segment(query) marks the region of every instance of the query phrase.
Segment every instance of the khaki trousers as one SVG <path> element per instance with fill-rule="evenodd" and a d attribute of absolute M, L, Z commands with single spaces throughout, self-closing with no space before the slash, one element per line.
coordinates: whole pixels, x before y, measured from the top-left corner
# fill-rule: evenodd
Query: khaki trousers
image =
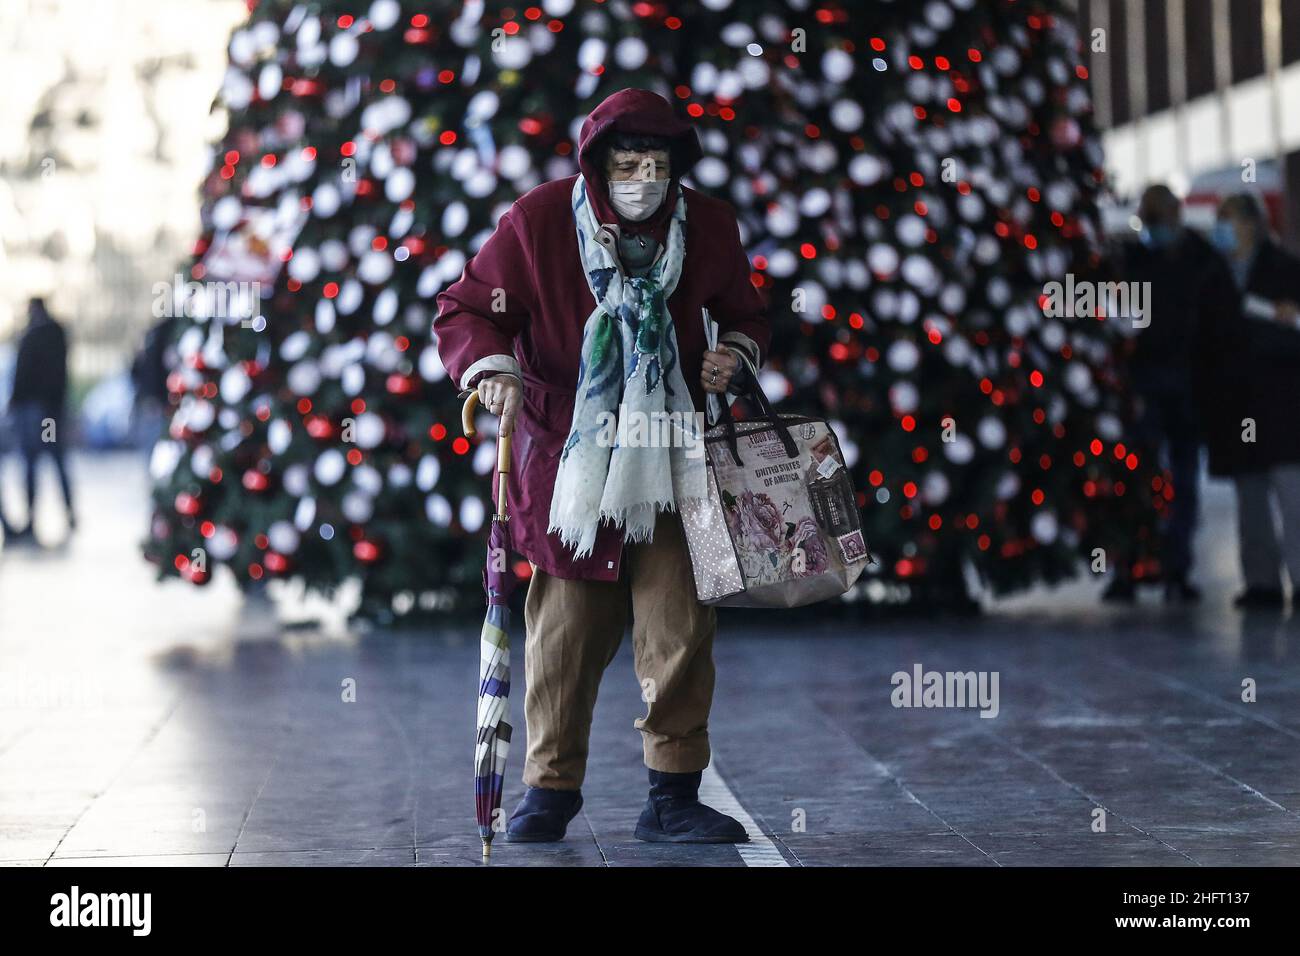
<path fill-rule="evenodd" d="M 704 769 L 711 761 L 707 727 L 715 680 L 712 646 L 716 629 L 716 610 L 696 601 L 691 564 L 679 516 L 674 512 L 660 512 L 652 541 L 626 544 L 620 578 L 614 582 L 569 580 L 550 575 L 534 567 L 525 603 L 526 720 L 528 743 L 523 779 L 528 786 L 565 790 L 579 790 L 585 777 L 591 723 L 601 676 L 619 648 L 631 610 L 635 670 L 647 712 L 632 725 L 642 733 L 645 765 L 662 772 L 691 772 Z"/>

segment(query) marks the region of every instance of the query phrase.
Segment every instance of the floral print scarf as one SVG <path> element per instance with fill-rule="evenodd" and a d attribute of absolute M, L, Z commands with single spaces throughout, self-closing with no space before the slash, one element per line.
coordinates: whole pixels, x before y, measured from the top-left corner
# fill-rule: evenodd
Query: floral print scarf
<path fill-rule="evenodd" d="M 685 198 L 679 191 L 663 254 L 644 278 L 624 276 L 611 250 L 596 239 L 599 227 L 581 174 L 573 185 L 572 200 L 579 250 L 596 306 L 585 323 L 573 419 L 560 458 L 547 527 L 582 557 L 592 552 L 599 524 L 605 519 L 624 529 L 626 541 L 651 540 L 657 513 L 705 496 L 706 478 L 702 422 L 696 412 L 681 369 L 675 328 L 666 304 L 679 279 L 684 257 Z"/>

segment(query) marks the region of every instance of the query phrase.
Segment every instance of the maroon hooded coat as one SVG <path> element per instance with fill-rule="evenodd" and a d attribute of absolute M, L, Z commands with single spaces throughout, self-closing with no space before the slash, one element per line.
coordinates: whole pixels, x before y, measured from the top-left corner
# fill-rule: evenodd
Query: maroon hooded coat
<path fill-rule="evenodd" d="M 622 566 L 623 530 L 605 521 L 599 528 L 593 553 L 580 560 L 547 527 L 559 456 L 571 426 L 585 323 L 595 305 L 579 255 L 570 197 L 577 175 L 539 185 L 517 200 L 500 219 L 494 233 L 466 265 L 462 277 L 438 296 L 439 313 L 433 324 L 441 359 L 451 376 L 463 389 L 484 373 L 516 372 L 523 380 L 523 399 L 512 443 L 513 467 L 508 480 L 512 542 L 516 549 L 545 572 L 567 579 L 616 580 Z M 751 282 L 751 271 L 731 205 L 680 185 L 679 178 L 702 156 L 695 128 L 675 115 L 668 101 L 648 90 L 628 89 L 609 96 L 585 119 L 579 139 L 579 165 L 588 184 L 588 197 L 600 222 L 615 224 L 625 233 L 645 233 L 663 241 L 679 188 L 686 197 L 685 256 L 679 281 L 667 303 L 677 335 L 683 374 L 697 411 L 705 410 L 705 395 L 699 380 L 706 345 L 702 308 L 719 324 L 720 342 L 734 344 L 760 366 L 771 340 L 764 299 Z M 596 142 L 610 130 L 667 136 L 673 140 L 670 186 L 663 205 L 643 223 L 624 222 L 612 209 Z"/>

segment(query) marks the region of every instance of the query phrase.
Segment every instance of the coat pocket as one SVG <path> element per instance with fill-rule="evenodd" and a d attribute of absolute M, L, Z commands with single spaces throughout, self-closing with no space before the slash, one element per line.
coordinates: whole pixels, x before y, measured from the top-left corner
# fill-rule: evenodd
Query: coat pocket
<path fill-rule="evenodd" d="M 553 458 L 558 457 L 570 430 L 574 406 L 574 394 L 570 392 L 553 391 L 531 385 L 526 380 L 523 392 L 523 402 L 520 418 L 520 427 L 527 432 L 530 444 L 536 444 L 540 454 Z"/>

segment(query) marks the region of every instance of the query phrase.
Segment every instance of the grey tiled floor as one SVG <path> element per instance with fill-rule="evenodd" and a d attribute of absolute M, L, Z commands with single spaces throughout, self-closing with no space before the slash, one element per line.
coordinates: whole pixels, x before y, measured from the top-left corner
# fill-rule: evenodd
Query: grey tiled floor
<path fill-rule="evenodd" d="M 1095 608 L 1095 581 L 1005 602 L 979 621 L 845 625 L 783 613 L 761 630 L 723 618 L 712 730 L 716 766 L 734 794 L 791 865 L 1296 865 L 1300 859 L 1300 621 L 1231 612 L 1231 530 L 1223 490 L 1212 485 L 1204 536 L 1207 604 L 1197 611 L 1169 611 L 1151 603 L 1123 611 Z M 205 590 L 156 585 L 133 551 L 145 523 L 137 458 L 77 459 L 84 529 L 66 547 L 0 552 L 0 865 L 478 865 L 469 777 L 478 638 L 471 625 L 425 633 L 351 633 L 328 608 L 285 601 L 283 615 L 325 614 L 320 629 L 281 629 L 267 607 L 244 607 L 221 579 Z M 597 712 L 584 810 L 562 845 L 496 847 L 493 866 L 745 865 L 732 847 L 669 847 L 641 844 L 631 834 L 646 789 L 634 719 L 642 710 L 627 641 L 607 677 Z M 894 709 L 890 676 L 919 662 L 928 670 L 988 670 L 1000 673 L 1000 715 L 982 720 L 975 711 Z M 522 673 L 513 696 L 518 742 L 511 758 L 505 803 L 511 807 L 522 791 Z M 1258 683 L 1258 703 L 1239 700 L 1246 677 Z M 58 538 L 58 515 L 41 515 L 46 536 Z M 343 703 L 341 685 L 355 679 L 357 702 Z M 1106 832 L 1092 832 L 1097 808 L 1105 812 Z"/>

